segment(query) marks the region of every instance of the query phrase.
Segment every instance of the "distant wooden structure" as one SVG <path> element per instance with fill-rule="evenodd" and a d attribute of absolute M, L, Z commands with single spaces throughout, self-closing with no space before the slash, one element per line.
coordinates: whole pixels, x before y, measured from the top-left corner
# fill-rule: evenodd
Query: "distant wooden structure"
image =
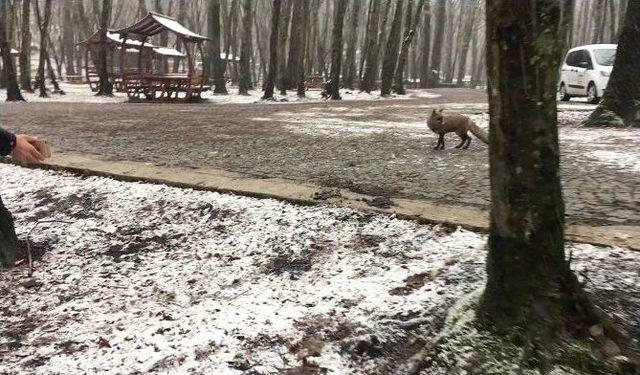
<path fill-rule="evenodd" d="M 156 100 L 178 98 L 181 92 L 186 100 L 196 100 L 201 98 L 202 92 L 207 90 L 211 87 L 205 85 L 208 75 L 208 70 L 205 64 L 201 69 L 196 69 L 195 57 L 197 52 L 202 59 L 203 53 L 202 43 L 210 39 L 189 30 L 172 18 L 158 13 L 150 12 L 142 19 L 130 26 L 115 31 L 123 40 L 133 36 L 139 42 L 130 47 L 138 50 L 138 63 L 136 69 L 125 69 L 120 72 L 122 81 L 121 85 L 131 99 L 139 99 Z M 155 57 L 148 52 L 149 48 L 148 39 L 162 32 L 170 32 L 176 36 L 176 42 L 182 45 L 184 52 L 169 52 L 166 47 L 154 47 L 150 49 L 157 53 Z M 186 66 L 183 72 L 169 72 L 160 67 L 168 65 L 161 60 L 168 57 L 175 58 L 186 57 Z M 120 48 L 120 66 L 127 66 L 127 48 Z M 161 52 L 165 52 L 164 57 L 156 58 L 162 55 Z"/>
<path fill-rule="evenodd" d="M 142 45 L 140 41 L 132 39 L 124 40 L 120 34 L 111 31 L 107 31 L 107 69 L 111 83 L 114 84 L 116 91 L 125 91 L 122 85 L 122 71 L 132 73 L 138 70 L 138 65 L 132 62 L 138 60 L 136 56 L 141 51 L 133 47 L 138 47 Z M 100 31 L 99 30 L 87 39 L 76 44 L 84 47 L 85 78 L 92 91 L 96 92 L 98 89 L 99 79 L 97 65 L 96 63 L 98 58 L 97 50 L 100 44 Z M 124 46 L 129 55 L 124 64 L 117 64 L 119 53 Z M 150 44 L 145 44 L 145 50 L 156 48 Z M 78 78 L 74 76 L 69 79 L 77 82 Z"/>

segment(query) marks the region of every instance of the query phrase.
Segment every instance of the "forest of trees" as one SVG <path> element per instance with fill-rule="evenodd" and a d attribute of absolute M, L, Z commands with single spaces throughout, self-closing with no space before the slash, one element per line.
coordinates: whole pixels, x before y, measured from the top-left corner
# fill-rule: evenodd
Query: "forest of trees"
<path fill-rule="evenodd" d="M 227 93 L 225 82 L 218 79 L 224 70 L 218 53 L 242 57 L 242 72 L 234 76 L 243 77 L 245 88 L 264 86 L 269 75 L 270 59 L 275 56 L 274 86 L 282 92 L 297 89 L 302 77 L 320 76 L 344 87 L 368 92 L 381 89 L 383 94 L 394 92 L 402 94 L 406 83 L 423 88 L 439 85 L 482 85 L 486 84 L 485 54 L 485 2 L 480 0 L 178 0 L 4 0 L 1 16 L 7 47 L 20 51 L 17 66 L 22 73 L 17 77 L 22 89 L 28 91 L 41 86 L 41 95 L 47 95 L 41 84 L 47 78 L 55 92 L 59 92 L 57 82 L 66 76 L 82 74 L 84 53 L 76 44 L 100 29 L 105 20 L 108 28 L 117 28 L 133 23 L 149 11 L 156 11 L 173 17 L 195 32 L 213 38 L 204 58 L 210 66 L 216 93 Z M 616 42 L 628 0 L 576 0 L 573 11 L 573 26 L 567 34 L 568 46 L 592 43 Z M 31 77 L 31 60 L 38 52 L 36 77 Z M 6 86 L 8 78 L 5 61 L 0 86 Z M 156 43 L 170 44 L 167 35 L 160 35 Z M 278 31 L 273 45 L 269 36 L 277 23 Z M 274 3 L 278 3 L 278 20 L 272 20 Z M 278 49 L 274 56 L 270 51 L 271 47 Z"/>

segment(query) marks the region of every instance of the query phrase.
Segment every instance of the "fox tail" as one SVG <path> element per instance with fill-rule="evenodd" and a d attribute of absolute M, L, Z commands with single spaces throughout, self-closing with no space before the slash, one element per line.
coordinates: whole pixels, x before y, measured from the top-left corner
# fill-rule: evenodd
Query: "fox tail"
<path fill-rule="evenodd" d="M 471 122 L 469 128 L 470 132 L 479 139 L 486 144 L 489 144 L 488 133 L 479 127 L 473 122 Z"/>

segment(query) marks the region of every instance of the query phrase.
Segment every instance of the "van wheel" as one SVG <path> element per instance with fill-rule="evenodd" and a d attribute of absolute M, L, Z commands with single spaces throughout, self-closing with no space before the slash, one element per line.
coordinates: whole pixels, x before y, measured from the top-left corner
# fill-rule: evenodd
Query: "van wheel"
<path fill-rule="evenodd" d="M 588 87 L 587 92 L 587 102 L 591 104 L 596 104 L 598 103 L 600 99 L 597 94 L 597 89 L 594 83 L 592 82 L 591 82 Z"/>
<path fill-rule="evenodd" d="M 567 94 L 566 89 L 564 82 L 562 83 L 561 84 L 558 93 L 558 99 L 561 101 L 569 101 L 571 97 L 571 96 Z"/>

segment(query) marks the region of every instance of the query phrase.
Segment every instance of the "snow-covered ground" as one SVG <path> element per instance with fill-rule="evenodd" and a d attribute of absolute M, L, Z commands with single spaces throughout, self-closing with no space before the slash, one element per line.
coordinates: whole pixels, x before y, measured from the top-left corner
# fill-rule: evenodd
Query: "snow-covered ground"
<path fill-rule="evenodd" d="M 22 92 L 25 99 L 30 102 L 47 102 L 92 103 L 98 104 L 103 103 L 120 103 L 126 101 L 127 97 L 126 93 L 122 93 L 114 92 L 114 97 L 98 97 L 92 92 L 87 84 L 72 84 L 65 82 L 61 82 L 60 87 L 64 91 L 65 95 L 50 93 L 48 98 L 40 98 L 38 92 L 30 93 Z M 275 97 L 275 101 L 262 101 L 261 98 L 264 92 L 257 90 L 251 90 L 248 95 L 238 95 L 238 88 L 235 86 L 228 86 L 229 95 L 218 95 L 214 94 L 210 91 L 204 93 L 203 98 L 214 104 L 222 104 L 229 103 L 236 104 L 259 103 L 286 103 L 317 102 L 326 101 L 321 95 L 321 90 L 308 90 L 306 93 L 307 97 L 302 99 L 297 97 L 294 91 L 289 91 L 287 96 L 282 96 L 276 93 Z M 355 100 L 394 100 L 425 98 L 436 98 L 441 95 L 425 90 L 407 90 L 407 95 L 394 95 L 385 98 L 381 97 L 379 91 L 373 92 L 370 94 L 353 90 L 341 89 L 341 96 L 344 101 Z M 6 90 L 2 89 L 0 92 L 0 98 L 6 98 Z"/>
<path fill-rule="evenodd" d="M 301 373 L 360 374 L 387 374 L 412 353 L 408 348 L 418 334 L 430 337 L 437 335 L 436 323 L 455 300 L 480 287 L 484 280 L 484 236 L 464 230 L 454 230 L 331 206 L 303 207 L 281 202 L 93 177 L 80 178 L 72 175 L 0 164 L 0 189 L 4 201 L 16 216 L 19 235 L 23 239 L 39 219 L 62 219 L 72 224 L 43 224 L 31 234 L 36 249 L 45 253 L 36 261 L 33 279 L 27 278 L 25 265 L 2 273 L 0 300 L 3 316 L 0 320 L 0 373 L 22 374 L 149 373 L 261 374 Z M 599 248 L 588 245 L 571 245 L 574 266 L 588 281 L 588 287 L 599 292 L 634 290 L 640 282 L 638 268 L 640 253 L 614 248 Z M 428 374 L 447 374 L 449 361 L 435 362 Z M 424 318 L 418 331 L 402 327 L 402 321 Z M 624 319 L 632 319 L 628 311 L 615 311 Z"/>

